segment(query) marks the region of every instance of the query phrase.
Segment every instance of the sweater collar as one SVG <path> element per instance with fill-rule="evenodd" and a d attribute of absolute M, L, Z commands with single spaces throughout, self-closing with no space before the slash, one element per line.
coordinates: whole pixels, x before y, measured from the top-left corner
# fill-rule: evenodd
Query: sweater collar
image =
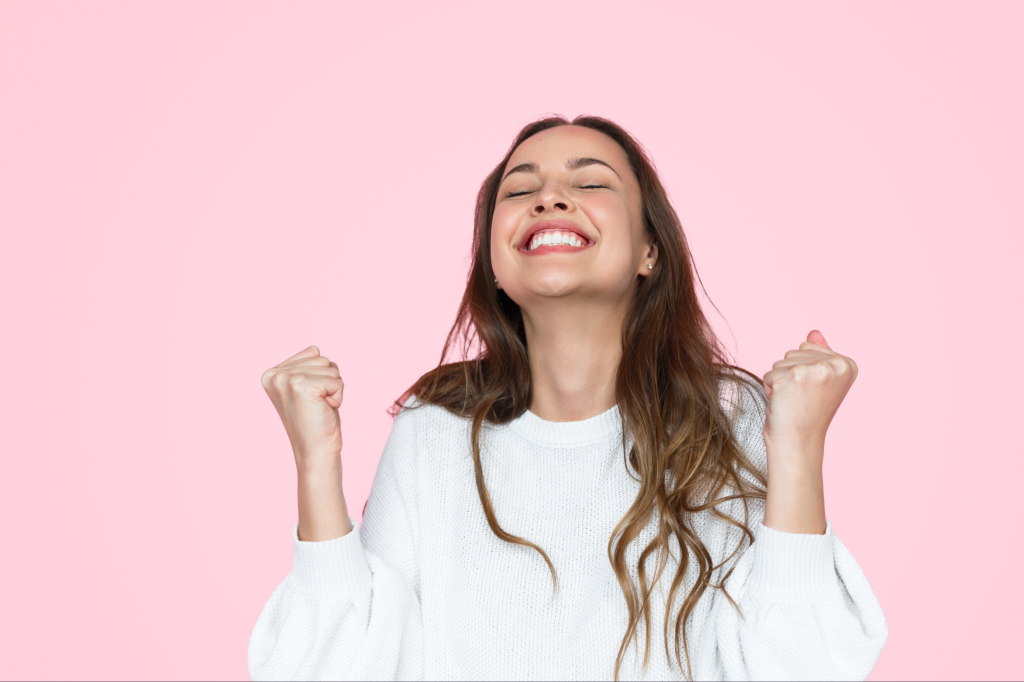
<path fill-rule="evenodd" d="M 621 419 L 617 405 L 600 414 L 580 421 L 560 422 L 547 421 L 528 410 L 510 423 L 512 429 L 526 438 L 540 444 L 558 446 L 584 445 L 612 437 L 621 438 Z"/>

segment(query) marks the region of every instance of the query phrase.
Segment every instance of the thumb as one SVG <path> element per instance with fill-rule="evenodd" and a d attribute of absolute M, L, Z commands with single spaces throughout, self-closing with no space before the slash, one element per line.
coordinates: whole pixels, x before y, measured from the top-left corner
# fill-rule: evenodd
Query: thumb
<path fill-rule="evenodd" d="M 344 384 L 339 382 L 341 384 L 336 386 L 333 385 L 325 387 L 324 396 L 324 400 L 332 409 L 336 410 L 340 408 L 343 400 L 343 396 Z"/>
<path fill-rule="evenodd" d="M 812 330 L 807 337 L 807 341 L 823 346 L 828 349 L 831 350 L 830 346 L 827 343 L 822 333 L 818 330 Z"/>
<path fill-rule="evenodd" d="M 331 408 L 337 410 L 341 405 L 343 396 L 344 384 L 342 380 L 334 377 L 313 375 L 309 377 L 310 381 L 310 385 L 314 390 L 308 395 L 324 401 Z"/>

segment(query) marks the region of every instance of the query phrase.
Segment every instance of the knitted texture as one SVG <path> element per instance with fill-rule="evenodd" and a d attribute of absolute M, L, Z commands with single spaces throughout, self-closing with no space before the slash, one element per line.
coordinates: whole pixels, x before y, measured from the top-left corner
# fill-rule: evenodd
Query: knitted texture
<path fill-rule="evenodd" d="M 609 680 L 628 622 L 626 602 L 607 555 L 612 531 L 636 497 L 640 486 L 627 469 L 618 407 L 579 422 L 547 422 L 529 411 L 509 424 L 485 427 L 481 440 L 484 475 L 498 521 L 506 531 L 532 541 L 547 552 L 558 574 L 558 592 L 553 596 L 550 570 L 536 550 L 499 541 L 487 524 L 475 485 L 468 421 L 430 404 L 398 414 L 381 458 L 361 525 L 344 537 L 320 542 L 301 542 L 293 526 L 294 567 L 269 598 L 252 632 L 247 657 L 253 680 L 336 679 Z M 827 522 L 824 535 L 786 533 L 763 526 L 764 501 L 751 501 L 749 523 L 756 539 L 751 545 L 737 529 L 705 512 L 691 516 L 692 525 L 718 564 L 739 547 L 735 557 L 711 577 L 716 584 L 731 567 L 735 569 L 724 584 L 742 612 L 742 617 L 719 590 L 707 589 L 686 623 L 694 679 L 866 679 L 887 639 L 887 623 L 863 571 Z M 644 628 L 639 629 L 639 648 L 628 648 L 619 679 L 686 679 L 674 658 L 668 659 L 663 629 L 669 585 L 677 564 L 671 559 L 652 600 L 651 650 L 646 675 L 642 675 Z M 741 448 L 763 473 L 768 470 L 763 436 L 765 401 L 761 387 L 738 390 L 730 383 L 721 392 Z M 628 563 L 636 586 L 639 552 L 656 533 L 657 520 L 653 517 L 642 535 L 629 546 Z M 693 561 L 673 607 L 668 646 L 674 652 L 674 617 L 697 576 Z M 743 522 L 742 501 L 720 504 L 719 510 Z M 648 562 L 650 577 L 657 562 L 656 553 Z"/>

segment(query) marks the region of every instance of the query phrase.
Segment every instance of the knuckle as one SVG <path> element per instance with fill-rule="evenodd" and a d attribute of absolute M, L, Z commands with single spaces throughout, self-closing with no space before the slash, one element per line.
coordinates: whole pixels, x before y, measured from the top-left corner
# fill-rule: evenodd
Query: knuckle
<path fill-rule="evenodd" d="M 834 373 L 835 369 L 829 361 L 825 360 L 813 362 L 812 368 L 813 374 L 816 379 L 823 380 L 830 378 Z"/>
<path fill-rule="evenodd" d="M 794 355 L 800 351 L 794 350 L 790 350 L 785 353 L 784 358 L 788 359 L 792 357 Z"/>

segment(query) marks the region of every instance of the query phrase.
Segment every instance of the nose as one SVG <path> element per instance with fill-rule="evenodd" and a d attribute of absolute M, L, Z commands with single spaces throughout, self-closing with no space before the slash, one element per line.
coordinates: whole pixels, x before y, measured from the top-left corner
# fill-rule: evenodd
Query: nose
<path fill-rule="evenodd" d="M 540 215 L 546 212 L 551 212 L 557 210 L 569 212 L 575 209 L 575 204 L 557 187 L 554 186 L 550 187 L 546 187 L 538 194 L 537 201 L 532 210 L 534 216 Z"/>

